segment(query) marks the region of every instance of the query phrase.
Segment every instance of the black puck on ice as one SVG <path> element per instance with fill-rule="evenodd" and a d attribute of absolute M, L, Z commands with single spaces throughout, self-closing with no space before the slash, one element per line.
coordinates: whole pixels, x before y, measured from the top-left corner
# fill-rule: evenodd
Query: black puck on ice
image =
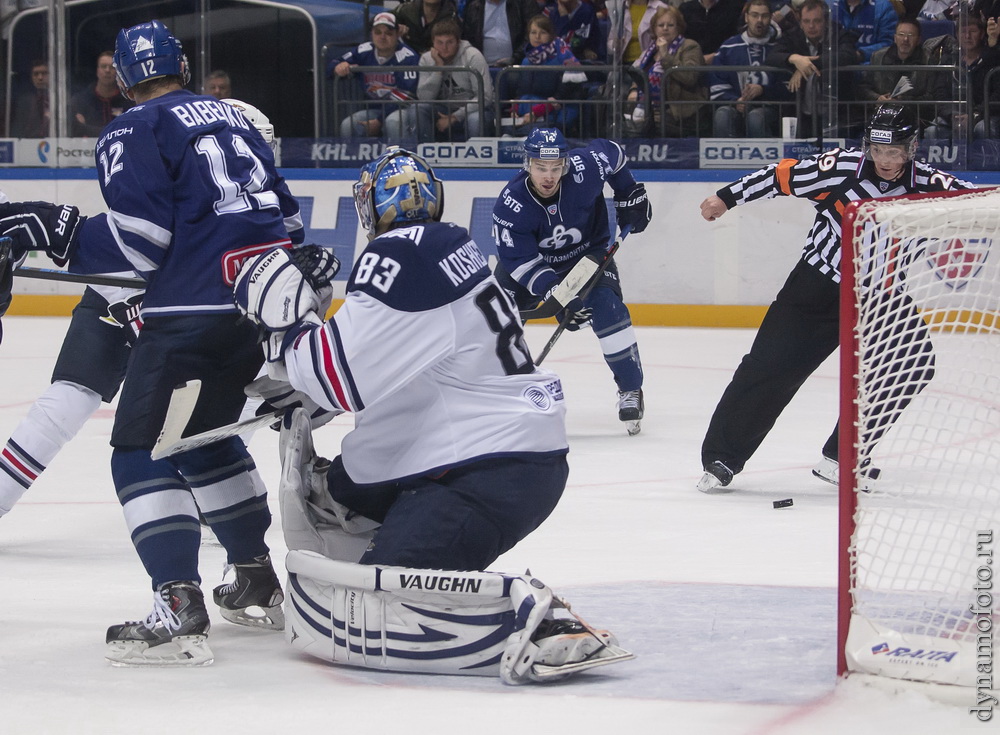
<path fill-rule="evenodd" d="M 793 501 L 792 497 L 787 499 L 772 501 L 773 508 L 777 509 L 791 507 L 793 506 Z"/>

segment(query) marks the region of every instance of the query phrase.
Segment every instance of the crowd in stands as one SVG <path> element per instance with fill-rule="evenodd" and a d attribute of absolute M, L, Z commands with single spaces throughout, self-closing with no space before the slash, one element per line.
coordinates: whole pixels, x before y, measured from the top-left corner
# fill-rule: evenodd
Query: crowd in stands
<path fill-rule="evenodd" d="M 577 138 L 607 136 L 614 113 L 622 137 L 775 137 L 782 134 L 782 119 L 795 121 L 798 137 L 855 136 L 875 104 L 894 99 L 916 108 L 924 138 L 1000 137 L 1000 65 L 1000 0 L 975 0 L 960 11 L 960 0 L 628 0 L 608 6 L 604 0 L 407 0 L 372 17 L 366 41 L 327 62 L 325 72 L 333 113 L 326 135 L 345 137 L 375 137 L 394 143 L 458 140 L 479 136 L 522 136 L 537 126 L 554 126 Z M 118 91 L 109 51 L 96 58 L 96 81 L 71 93 L 70 135 L 92 137 L 131 104 Z M 51 132 L 48 64 L 43 58 L 33 63 L 30 87 L 12 99 L 10 137 L 47 137 Z M 216 69 L 205 76 L 201 91 L 222 98 L 234 96 L 229 73 Z"/>
<path fill-rule="evenodd" d="M 378 18 L 395 18 L 397 44 L 346 75 L 340 71 L 374 45 L 374 37 L 330 64 L 330 73 L 359 80 L 364 93 L 353 98 L 342 92 L 338 98 L 383 115 L 390 109 L 417 109 L 405 134 L 419 142 L 462 139 L 477 135 L 524 135 L 537 125 L 555 126 L 581 138 L 606 134 L 609 110 L 620 109 L 622 135 L 642 137 L 773 137 L 781 135 L 781 118 L 794 118 L 799 137 L 836 134 L 853 137 L 876 103 L 895 99 L 916 106 L 925 137 L 943 138 L 967 135 L 996 137 L 1000 128 L 1000 80 L 989 82 L 990 70 L 1000 65 L 1000 49 L 996 49 L 1000 0 L 977 0 L 961 20 L 955 0 L 626 0 L 620 14 L 601 0 L 407 0 Z M 374 67 L 413 66 L 412 54 L 419 55 L 419 66 L 449 67 L 422 76 L 414 89 L 402 72 L 377 71 Z M 608 82 L 615 63 L 626 70 L 617 86 Z M 996 97 L 999 111 L 988 121 L 987 104 Z M 621 95 L 616 109 L 609 104 L 611 94 Z M 386 94 L 397 98 L 398 108 L 385 101 Z M 372 78 L 386 85 L 372 91 Z M 473 75 L 450 67 L 468 67 Z M 438 25 L 448 30 L 437 38 Z"/>

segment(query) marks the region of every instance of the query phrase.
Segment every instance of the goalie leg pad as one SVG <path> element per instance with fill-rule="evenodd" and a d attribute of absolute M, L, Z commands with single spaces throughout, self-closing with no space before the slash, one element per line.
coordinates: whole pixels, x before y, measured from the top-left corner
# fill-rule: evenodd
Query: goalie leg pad
<path fill-rule="evenodd" d="M 285 614 L 287 639 L 298 649 L 329 662 L 383 670 L 460 675 L 496 676 L 508 638 L 515 630 L 515 614 L 508 591 L 513 578 L 501 574 L 412 569 L 337 562 L 307 551 L 290 551 L 285 561 L 289 577 Z"/>
<path fill-rule="evenodd" d="M 585 669 L 634 657 L 618 647 L 609 632 L 595 631 L 577 618 L 552 618 L 551 608 L 566 605 L 536 578 L 487 572 L 457 572 L 336 562 L 307 551 L 290 551 L 286 559 L 289 581 L 286 602 L 286 639 L 300 650 L 327 661 L 384 670 L 459 675 L 499 676 L 507 684 L 553 681 Z"/>

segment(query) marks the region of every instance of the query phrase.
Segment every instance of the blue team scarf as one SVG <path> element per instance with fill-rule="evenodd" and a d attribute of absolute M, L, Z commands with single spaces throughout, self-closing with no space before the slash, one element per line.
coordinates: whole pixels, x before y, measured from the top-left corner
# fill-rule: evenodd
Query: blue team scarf
<path fill-rule="evenodd" d="M 551 42 L 537 46 L 529 46 L 526 52 L 525 56 L 529 64 L 537 65 L 553 63 L 560 63 L 565 64 L 568 60 L 576 61 L 574 54 L 570 48 L 561 37 L 555 37 Z"/>

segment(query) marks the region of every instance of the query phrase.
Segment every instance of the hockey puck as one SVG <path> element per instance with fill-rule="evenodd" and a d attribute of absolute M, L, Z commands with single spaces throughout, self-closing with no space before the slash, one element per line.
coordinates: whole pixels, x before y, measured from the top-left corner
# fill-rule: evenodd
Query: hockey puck
<path fill-rule="evenodd" d="M 773 508 L 777 509 L 791 507 L 793 506 L 793 501 L 792 497 L 787 499 L 772 501 Z"/>

